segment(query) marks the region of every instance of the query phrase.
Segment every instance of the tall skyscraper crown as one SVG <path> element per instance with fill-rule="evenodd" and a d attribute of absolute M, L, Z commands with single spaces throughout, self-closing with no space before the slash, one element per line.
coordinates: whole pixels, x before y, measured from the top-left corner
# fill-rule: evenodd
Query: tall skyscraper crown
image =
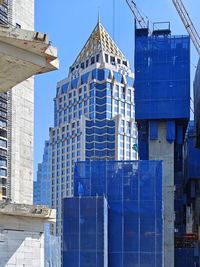
<path fill-rule="evenodd" d="M 92 65 L 96 63 L 102 64 L 102 67 L 105 67 L 105 63 L 113 66 L 113 68 L 124 69 L 129 69 L 129 64 L 126 58 L 109 34 L 105 29 L 101 23 L 99 17 L 97 24 L 91 34 L 83 48 L 74 62 L 70 68 L 70 75 L 71 73 L 74 77 L 74 73 L 76 76 L 80 73 L 87 69 Z"/>

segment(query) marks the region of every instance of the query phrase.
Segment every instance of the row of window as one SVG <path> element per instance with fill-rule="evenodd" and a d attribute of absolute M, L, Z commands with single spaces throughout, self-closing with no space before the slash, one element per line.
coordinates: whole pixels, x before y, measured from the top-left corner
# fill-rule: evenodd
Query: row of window
<path fill-rule="evenodd" d="M 87 59 L 74 67 L 71 67 L 70 71 L 71 71 L 72 74 L 75 70 L 81 69 L 84 69 L 91 65 L 92 65 L 99 62 L 99 54 L 95 55 L 97 56 L 92 56 L 91 58 Z"/>
<path fill-rule="evenodd" d="M 90 87 L 90 97 L 97 95 L 99 98 L 113 96 L 122 100 L 125 100 L 131 102 L 131 100 L 133 101 L 132 97 L 132 93 L 131 89 L 127 89 L 126 90 L 124 86 L 115 85 L 113 88 L 112 84 L 108 83 L 101 85 L 99 85 L 100 89 L 95 88 L 95 84 L 91 82 Z M 87 88 L 87 86 L 82 87 L 84 88 L 81 87 L 78 89 L 69 92 L 68 95 L 60 96 L 57 101 L 57 106 L 59 107 L 59 111 L 63 107 L 69 107 L 73 105 L 77 105 L 77 103 L 88 97 Z M 112 95 L 112 90 L 113 90 L 113 94 Z"/>

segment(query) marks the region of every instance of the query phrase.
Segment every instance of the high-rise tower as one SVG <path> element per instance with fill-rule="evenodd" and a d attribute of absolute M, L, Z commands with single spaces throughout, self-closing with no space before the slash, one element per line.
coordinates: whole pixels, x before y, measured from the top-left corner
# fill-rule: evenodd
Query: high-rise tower
<path fill-rule="evenodd" d="M 1 190 L 0 198 L 7 199 L 5 198 L 10 198 L 17 203 L 32 203 L 33 199 L 33 128 L 34 88 L 34 78 L 30 78 L 14 88 L 6 94 L 1 94 L 0 99 L 0 122 L 1 126 L 0 133 L 0 139 L 2 144 L 0 148 L 0 192 Z M 4 25 L 8 24 L 17 27 L 28 30 L 34 30 L 34 0 L 28 0 L 24 2 L 23 0 L 6 0 L 0 7 L 0 24 Z"/>
<path fill-rule="evenodd" d="M 54 99 L 55 109 L 55 115 L 54 128 L 50 128 L 50 141 L 52 148 L 52 190 L 51 203 L 52 207 L 57 208 L 57 217 L 58 223 L 57 234 L 60 234 L 61 210 L 61 202 L 62 198 L 73 194 L 73 174 L 74 162 L 82 160 L 129 160 L 137 158 L 137 154 L 132 147 L 136 144 L 136 133 L 134 115 L 134 95 L 133 80 L 134 76 L 129 67 L 129 63 L 100 22 L 99 20 L 88 40 L 75 61 L 70 68 L 68 77 L 62 81 L 58 82 L 56 98 Z"/>

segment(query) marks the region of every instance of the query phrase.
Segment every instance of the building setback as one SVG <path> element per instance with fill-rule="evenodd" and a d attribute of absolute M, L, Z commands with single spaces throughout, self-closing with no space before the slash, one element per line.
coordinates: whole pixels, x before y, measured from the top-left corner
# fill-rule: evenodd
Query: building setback
<path fill-rule="evenodd" d="M 73 194 L 73 178 L 74 162 L 82 160 L 132 160 L 137 158 L 137 153 L 133 148 L 136 143 L 137 137 L 134 116 L 134 95 L 133 80 L 134 76 L 129 67 L 129 64 L 127 60 L 99 21 L 98 22 L 88 40 L 75 61 L 70 68 L 68 77 L 62 81 L 58 82 L 56 98 L 54 100 L 54 127 L 50 129 L 50 142 L 52 149 L 52 172 L 51 176 L 52 184 L 51 207 L 57 208 L 57 234 L 61 236 L 61 202 L 62 198 Z"/>

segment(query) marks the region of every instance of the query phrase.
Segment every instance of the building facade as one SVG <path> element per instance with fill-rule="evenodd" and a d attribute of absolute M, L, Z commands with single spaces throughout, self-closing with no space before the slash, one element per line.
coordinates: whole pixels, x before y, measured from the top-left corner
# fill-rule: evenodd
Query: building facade
<path fill-rule="evenodd" d="M 129 160 L 137 158 L 137 154 L 134 150 L 133 147 L 136 142 L 136 132 L 134 116 L 134 95 L 133 80 L 134 76 L 129 67 L 128 61 L 111 38 L 99 21 L 82 50 L 73 64 L 70 68 L 68 77 L 58 83 L 56 97 L 54 101 L 55 108 L 54 113 L 54 127 L 50 129 L 50 141 L 52 148 L 52 185 L 51 206 L 57 209 L 57 234 L 61 235 L 61 202 L 62 198 L 73 194 L 73 179 L 74 162 L 82 160 Z"/>
<path fill-rule="evenodd" d="M 92 266 L 111 267 L 122 267 L 139 266 L 164 267 L 164 242 L 163 227 L 164 223 L 163 216 L 162 169 L 162 161 L 86 161 L 76 163 L 75 167 L 74 182 L 74 197 L 63 199 L 63 254 L 63 266 L 73 266 L 88 267 Z"/>
<path fill-rule="evenodd" d="M 6 94 L 1 94 L 0 101 L 0 110 L 1 108 L 0 120 L 3 125 L 0 132 L 0 137 L 3 143 L 6 143 L 6 147 L 2 161 L 5 166 L 1 166 L 2 171 L 0 175 L 1 199 L 11 199 L 17 203 L 24 203 L 31 204 L 33 201 L 33 124 L 34 116 L 33 112 L 34 104 L 34 79 L 33 77 L 21 83 Z M 4 25 L 8 24 L 17 27 L 28 30 L 34 30 L 34 0 L 28 0 L 25 2 L 22 0 L 5 0 L 3 4 L 0 7 L 0 24 Z"/>

